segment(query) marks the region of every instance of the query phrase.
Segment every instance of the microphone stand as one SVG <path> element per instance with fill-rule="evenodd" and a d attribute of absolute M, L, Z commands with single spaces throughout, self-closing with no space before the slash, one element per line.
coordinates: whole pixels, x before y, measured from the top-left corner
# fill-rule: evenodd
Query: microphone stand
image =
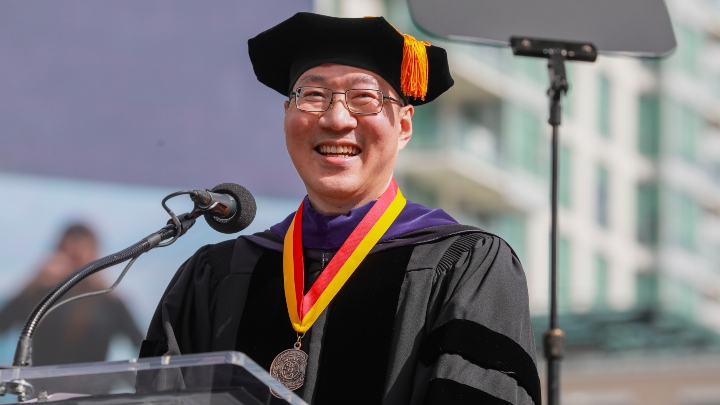
<path fill-rule="evenodd" d="M 43 318 L 58 300 L 74 286 L 90 275 L 107 268 L 137 257 L 157 247 L 163 247 L 172 243 L 178 238 L 186 233 L 194 224 L 197 217 L 204 213 L 196 208 L 191 212 L 176 216 L 169 211 L 173 217 L 166 226 L 127 248 L 118 252 L 91 262 L 77 270 L 66 278 L 50 291 L 36 306 L 26 321 L 19 337 L 13 363 L 12 368 L 28 367 L 32 365 L 32 339 L 37 327 Z M 28 394 L 32 392 L 32 386 L 24 380 L 14 380 L 7 382 L 0 381 L 0 395 L 11 394 L 17 395 L 19 402 L 25 401 Z M 162 244 L 160 242 L 173 238 L 170 242 Z"/>
<path fill-rule="evenodd" d="M 550 311 L 549 328 L 544 334 L 543 340 L 544 354 L 547 361 L 547 405 L 559 405 L 559 385 L 560 363 L 564 353 L 564 332 L 559 328 L 557 316 L 557 269 L 558 235 L 557 219 L 558 205 L 558 164 L 559 126 L 561 122 L 561 96 L 567 92 L 569 88 L 564 64 L 565 60 L 576 60 L 594 62 L 597 57 L 597 49 L 592 43 L 562 42 L 523 37 L 511 37 L 510 42 L 514 55 L 544 58 L 548 59 L 548 70 L 550 82 L 550 86 L 547 93 L 550 100 L 550 112 L 548 122 L 552 128 L 551 225 L 550 297 Z"/>

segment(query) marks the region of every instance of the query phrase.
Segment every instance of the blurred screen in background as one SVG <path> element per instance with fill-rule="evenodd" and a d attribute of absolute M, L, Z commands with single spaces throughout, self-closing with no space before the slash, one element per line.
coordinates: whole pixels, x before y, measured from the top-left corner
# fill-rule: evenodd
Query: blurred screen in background
<path fill-rule="evenodd" d="M 257 197 L 258 216 L 245 233 L 263 230 L 292 212 L 304 191 L 285 150 L 282 123 L 284 97 L 264 87 L 256 79 L 247 56 L 247 40 L 299 11 L 311 11 L 311 0 L 275 0 L 259 2 L 231 0 L 192 1 L 188 0 L 112 0 L 100 2 L 77 0 L 50 2 L 12 0 L 0 2 L 0 124 L 2 144 L 0 151 L 0 230 L 0 306 L 18 297 L 35 301 L 44 294 L 30 292 L 40 280 L 50 281 L 52 272 L 65 274 L 78 263 L 66 261 L 59 242 L 67 226 L 82 224 L 92 231 L 97 242 L 97 254 L 103 256 L 122 249 L 162 227 L 169 218 L 159 203 L 166 194 L 181 189 L 210 188 L 225 181 L 243 185 Z M 140 258 L 111 298 L 123 301 L 133 321 L 115 336 L 96 339 L 100 358 L 74 357 L 83 361 L 134 357 L 162 292 L 180 264 L 201 246 L 233 237 L 213 232 L 201 219 L 188 234 L 170 247 L 154 251 Z M 70 350 L 70 343 L 92 342 L 79 329 L 120 322 L 122 309 L 111 310 L 95 323 L 73 323 L 72 313 L 86 312 L 100 303 L 96 298 L 78 301 L 73 311 L 53 313 L 38 334 L 57 334 L 57 350 Z M 16 302 L 4 310 L 2 319 L 9 320 L 0 327 L 0 364 L 11 364 L 19 329 L 34 304 Z M 95 286 L 109 286 L 123 269 L 119 266 L 99 275 Z M 184 196 L 169 204 L 177 214 L 191 210 L 193 204 Z M 54 331 L 52 325 L 62 321 L 69 327 Z M 65 361 L 54 357 L 49 363 Z"/>

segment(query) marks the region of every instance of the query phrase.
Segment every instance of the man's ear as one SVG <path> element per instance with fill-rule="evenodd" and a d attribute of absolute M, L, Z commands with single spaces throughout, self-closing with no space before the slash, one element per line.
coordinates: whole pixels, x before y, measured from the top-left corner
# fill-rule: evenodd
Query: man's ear
<path fill-rule="evenodd" d="M 288 109 L 290 105 L 290 104 L 289 100 L 286 100 L 284 103 L 284 110 L 286 113 Z"/>
<path fill-rule="evenodd" d="M 409 141 L 412 136 L 412 118 L 414 114 L 414 106 L 408 105 L 400 108 L 400 130 L 398 142 L 399 141 L 398 150 L 402 150 Z"/>

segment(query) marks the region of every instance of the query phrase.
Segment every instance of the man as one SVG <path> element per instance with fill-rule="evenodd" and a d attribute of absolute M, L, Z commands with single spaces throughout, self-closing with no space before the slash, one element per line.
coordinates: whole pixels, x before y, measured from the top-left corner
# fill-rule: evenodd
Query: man
<path fill-rule="evenodd" d="M 398 32 L 382 18 L 344 19 L 301 13 L 249 40 L 249 53 L 258 80 L 286 96 L 284 127 L 288 152 L 308 192 L 298 211 L 265 232 L 202 248 L 181 267 L 158 307 L 142 349 L 143 356 L 225 350 L 243 351 L 311 404 L 518 404 L 541 403 L 524 273 L 516 256 L 504 240 L 475 228 L 460 225 L 441 210 L 432 210 L 404 199 L 392 176 L 396 156 L 411 138 L 414 106 L 432 101 L 452 85 L 445 51 Z"/>
<path fill-rule="evenodd" d="M 110 293 L 68 303 L 49 314 L 39 325 L 33 341 L 33 365 L 49 365 L 105 361 L 111 349 L 112 342 L 118 338 L 128 339 L 135 347 L 141 342 L 142 336 L 128 310 L 118 296 Z M 75 223 L 65 228 L 56 248 L 29 283 L 0 310 L 0 333 L 11 330 L 15 339 L 24 323 L 35 307 L 48 292 L 60 282 L 79 268 L 96 259 L 98 255 L 98 242 L 94 230 L 81 223 Z M 80 294 L 106 289 L 107 285 L 101 274 L 94 274 L 81 282 L 69 291 L 68 296 L 76 296 Z"/>

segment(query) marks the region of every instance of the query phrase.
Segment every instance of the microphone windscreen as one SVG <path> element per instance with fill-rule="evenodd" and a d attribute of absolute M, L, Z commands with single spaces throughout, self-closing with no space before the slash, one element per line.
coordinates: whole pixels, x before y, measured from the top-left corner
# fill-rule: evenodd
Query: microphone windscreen
<path fill-rule="evenodd" d="M 256 212 L 256 203 L 254 198 L 250 192 L 242 186 L 232 183 L 223 183 L 213 188 L 211 192 L 230 195 L 236 202 L 236 212 L 231 218 L 227 219 L 218 217 L 217 214 L 209 213 L 204 214 L 205 219 L 210 227 L 219 232 L 229 234 L 235 233 L 241 231 L 251 224 L 254 219 Z"/>

